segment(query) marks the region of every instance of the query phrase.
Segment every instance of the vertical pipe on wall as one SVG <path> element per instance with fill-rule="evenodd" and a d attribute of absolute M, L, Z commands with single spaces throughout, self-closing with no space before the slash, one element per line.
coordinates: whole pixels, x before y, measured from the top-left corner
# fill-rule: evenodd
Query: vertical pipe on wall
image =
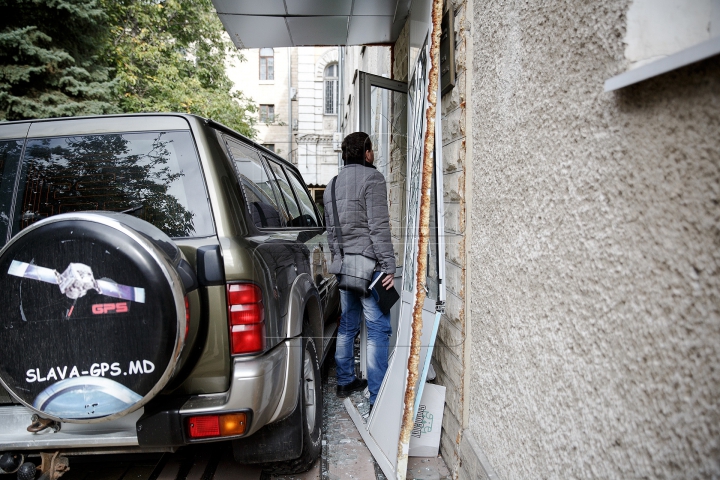
<path fill-rule="evenodd" d="M 344 88 L 345 68 L 344 49 L 342 46 L 338 46 L 338 72 L 339 92 L 337 102 L 338 100 L 337 117 L 337 124 L 336 128 L 337 132 L 342 133 L 343 129 L 342 123 L 344 110 L 343 108 L 344 104 L 343 100 L 344 98 Z M 343 166 L 342 157 L 342 153 L 338 151 L 338 171 Z"/>
<path fill-rule="evenodd" d="M 288 84 L 288 149 L 287 160 L 291 163 L 295 163 L 292 161 L 293 145 L 293 140 L 292 127 L 293 122 L 292 115 L 292 53 L 291 51 L 292 47 L 287 47 Z"/>

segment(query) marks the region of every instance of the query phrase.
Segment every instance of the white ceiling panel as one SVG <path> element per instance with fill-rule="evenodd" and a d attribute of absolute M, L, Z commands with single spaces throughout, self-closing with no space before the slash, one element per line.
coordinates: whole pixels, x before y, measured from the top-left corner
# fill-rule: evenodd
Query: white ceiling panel
<path fill-rule="evenodd" d="M 234 44 L 239 48 L 285 47 L 293 45 L 288 32 L 284 17 L 274 17 L 252 16 L 219 14 L 220 19 L 228 32 Z"/>
<path fill-rule="evenodd" d="M 267 16 L 276 15 L 286 15 L 284 0 L 264 0 L 260 1 L 256 0 L 212 0 L 216 10 L 219 14 L 226 13 L 249 15 L 263 15 Z"/>
<path fill-rule="evenodd" d="M 399 2 L 407 3 L 407 0 L 355 0 L 352 14 L 355 15 L 368 16 L 366 15 L 394 16 L 396 9 L 396 4 Z"/>
<path fill-rule="evenodd" d="M 297 46 L 306 45 L 345 45 L 347 40 L 348 16 L 325 16 L 323 17 L 288 17 L 287 20 L 292 38 L 293 44 Z"/>
<path fill-rule="evenodd" d="M 328 16 L 337 15 L 350 15 L 352 7 L 352 0 L 286 0 L 287 12 L 290 15 Z"/>
<path fill-rule="evenodd" d="M 347 45 L 354 45 L 388 43 L 392 41 L 392 32 L 393 16 L 352 16 L 350 22 L 347 41 Z"/>

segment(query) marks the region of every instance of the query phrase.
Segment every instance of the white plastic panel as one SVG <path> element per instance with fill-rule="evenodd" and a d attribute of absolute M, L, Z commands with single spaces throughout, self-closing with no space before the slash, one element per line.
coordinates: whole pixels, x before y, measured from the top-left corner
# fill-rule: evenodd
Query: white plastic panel
<path fill-rule="evenodd" d="M 225 28 L 229 33 L 232 41 L 239 48 L 285 47 L 292 45 L 284 17 L 272 17 L 218 14 Z"/>
<path fill-rule="evenodd" d="M 392 41 L 392 16 L 355 16 L 351 16 L 347 40 L 347 44 L 351 45 L 356 44 L 366 44 L 389 43 Z"/>
<path fill-rule="evenodd" d="M 307 15 L 316 16 L 339 15 L 350 15 L 352 8 L 352 0 L 286 0 L 288 15 Z"/>
<path fill-rule="evenodd" d="M 321 17 L 288 17 L 287 20 L 294 45 L 339 45 L 346 44 L 347 38 L 348 16 L 325 16 Z M 322 36 L 318 36 L 318 32 L 322 32 Z"/>
<path fill-rule="evenodd" d="M 279 15 L 286 15 L 284 0 L 265 0 L 261 1 L 253 0 L 213 0 L 216 11 L 221 14 L 223 13 L 249 15 L 260 15 L 264 16 Z"/>

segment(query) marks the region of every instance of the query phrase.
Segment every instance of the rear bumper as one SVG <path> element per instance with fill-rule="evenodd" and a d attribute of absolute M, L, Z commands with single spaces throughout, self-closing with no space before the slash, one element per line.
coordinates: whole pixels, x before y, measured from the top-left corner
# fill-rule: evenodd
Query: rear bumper
<path fill-rule="evenodd" d="M 63 424 L 61 430 L 56 433 L 49 429 L 38 434 L 34 434 L 27 431 L 27 427 L 32 423 L 31 418 L 34 412 L 22 406 L 9 406 L 0 408 L 0 451 L 73 448 L 131 447 L 138 445 L 135 424 L 143 413 L 142 409 L 116 420 L 94 424 Z"/>
<path fill-rule="evenodd" d="M 151 402 L 145 408 L 117 420 L 92 424 L 76 424 L 64 423 L 57 434 L 49 429 L 39 434 L 28 433 L 26 429 L 31 423 L 32 411 L 22 406 L 0 407 L 0 452 L 14 450 L 69 449 L 105 449 L 109 447 L 146 447 L 151 450 L 194 443 L 185 437 L 184 420 L 190 416 L 236 412 L 247 412 L 249 420 L 248 429 L 242 437 L 251 435 L 263 426 L 283 418 L 291 413 L 296 405 L 302 358 L 302 339 L 296 338 L 286 341 L 260 357 L 250 358 L 235 358 L 229 391 L 220 394 L 200 395 L 182 398 L 172 397 Z M 239 437 L 208 438 L 204 441 L 226 440 Z"/>

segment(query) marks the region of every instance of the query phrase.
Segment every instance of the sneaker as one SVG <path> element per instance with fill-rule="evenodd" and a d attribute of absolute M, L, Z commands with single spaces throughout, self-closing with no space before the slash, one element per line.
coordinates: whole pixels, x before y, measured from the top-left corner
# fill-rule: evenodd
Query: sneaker
<path fill-rule="evenodd" d="M 338 397 L 343 398 L 348 397 L 351 393 L 363 390 L 367 387 L 367 380 L 355 378 L 350 384 L 344 385 L 337 385 L 336 393 Z"/>

